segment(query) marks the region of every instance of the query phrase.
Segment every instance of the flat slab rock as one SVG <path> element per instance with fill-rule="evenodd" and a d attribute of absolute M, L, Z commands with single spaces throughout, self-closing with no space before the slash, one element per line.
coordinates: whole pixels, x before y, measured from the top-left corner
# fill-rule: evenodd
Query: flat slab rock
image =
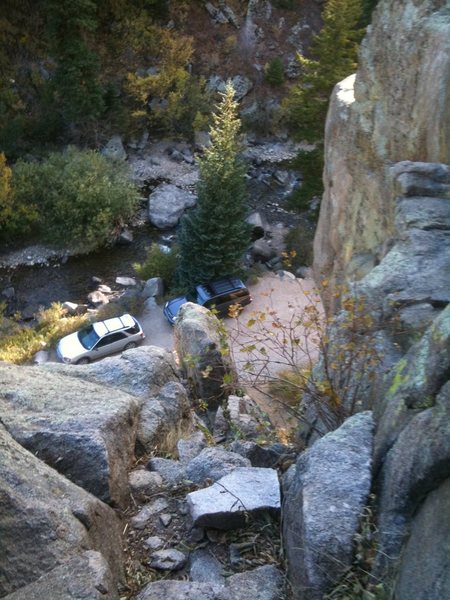
<path fill-rule="evenodd" d="M 229 577 L 224 585 L 212 582 L 160 581 L 148 584 L 138 595 L 135 600 L 279 600 L 281 591 L 282 577 L 279 571 L 272 565 L 266 565 L 253 570 L 237 574 Z"/>
<path fill-rule="evenodd" d="M 239 528 L 245 524 L 246 514 L 255 515 L 265 511 L 278 512 L 280 508 L 280 489 L 277 472 L 272 469 L 245 467 L 235 469 L 232 473 L 222 478 L 210 487 L 187 494 L 187 500 L 189 509 L 195 526 L 208 527 L 225 530 Z"/>

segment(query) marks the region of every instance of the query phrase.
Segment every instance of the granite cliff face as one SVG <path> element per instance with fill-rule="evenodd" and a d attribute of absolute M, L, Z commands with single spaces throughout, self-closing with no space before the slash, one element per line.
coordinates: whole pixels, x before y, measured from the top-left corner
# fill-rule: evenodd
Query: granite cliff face
<path fill-rule="evenodd" d="M 317 280 L 328 279 L 322 290 L 325 308 L 335 318 L 327 333 L 326 357 L 344 355 L 347 331 L 338 325 L 347 305 L 338 306 L 342 283 L 352 298 L 364 304 L 377 336 L 368 337 L 369 327 L 359 326 L 360 344 L 372 344 L 379 360 L 371 382 L 357 365 L 346 387 L 339 387 L 342 365 L 330 377 L 345 406 L 347 389 L 358 389 L 355 406 L 372 411 L 374 427 L 373 441 L 366 430 L 359 431 L 359 459 L 366 450 L 371 460 L 359 463 L 352 458 L 351 444 L 355 441 L 355 427 L 348 436 L 349 419 L 335 431 L 317 440 L 326 430 L 318 410 L 312 410 L 306 394 L 302 401 L 310 426 L 300 430 L 299 437 L 308 448 L 289 471 L 284 483 L 284 534 L 289 575 L 295 600 L 317 600 L 340 583 L 339 573 L 323 566 L 333 555 L 343 574 L 352 564 L 346 549 L 353 527 L 345 515 L 350 503 L 339 501 L 339 493 L 370 506 L 375 529 L 372 552 L 366 571 L 368 591 L 383 592 L 385 598 L 436 600 L 450 597 L 449 531 L 450 440 L 449 429 L 450 397 L 450 78 L 450 0 L 381 0 L 361 48 L 359 71 L 338 84 L 333 93 L 326 125 L 325 146 L 324 194 L 314 248 L 314 268 Z M 345 460 L 360 469 L 359 476 L 343 474 L 329 483 L 329 460 L 321 461 L 320 448 L 338 449 Z M 371 498 L 356 486 L 369 469 Z M 327 377 L 320 359 L 314 370 L 318 381 Z M 331 510 L 334 517 L 327 528 L 321 527 Z M 311 490 L 319 490 L 318 501 L 311 503 Z"/>
<path fill-rule="evenodd" d="M 395 194 L 390 166 L 399 161 L 447 163 L 450 154 L 450 3 L 446 0 L 381 0 L 374 14 L 373 21 L 361 46 L 358 72 L 337 85 L 332 96 L 326 127 L 325 148 L 324 194 L 314 248 L 315 257 L 314 268 L 317 278 L 330 278 L 333 284 L 358 280 L 369 272 L 387 253 L 396 234 L 394 226 Z M 333 309 L 331 295 L 324 297 L 327 308 Z"/>

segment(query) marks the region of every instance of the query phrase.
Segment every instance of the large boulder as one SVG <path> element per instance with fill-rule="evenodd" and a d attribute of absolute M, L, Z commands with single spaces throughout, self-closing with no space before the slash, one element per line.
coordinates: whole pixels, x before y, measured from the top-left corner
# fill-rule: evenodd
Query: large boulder
<path fill-rule="evenodd" d="M 152 224 L 161 229 L 168 229 L 176 226 L 186 209 L 196 206 L 197 199 L 195 195 L 172 184 L 161 184 L 149 195 L 149 219 Z"/>
<path fill-rule="evenodd" d="M 73 557 L 63 564 L 43 575 L 34 582 L 6 596 L 6 600 L 119 600 L 117 585 L 111 571 L 102 554 L 94 551 L 87 551 Z"/>
<path fill-rule="evenodd" d="M 234 376 L 234 369 L 230 357 L 226 351 L 227 341 L 222 331 L 219 320 L 207 309 L 193 303 L 186 303 L 181 307 L 176 320 L 174 331 L 175 348 L 184 364 L 188 379 L 191 383 L 198 398 L 207 403 L 209 411 L 215 414 L 220 403 L 227 393 L 224 387 L 224 377 L 232 381 Z"/>
<path fill-rule="evenodd" d="M 157 395 L 148 399 L 143 403 L 139 423 L 137 435 L 137 441 L 143 450 L 147 452 L 154 451 L 157 446 L 164 443 L 170 431 L 177 431 L 181 430 L 183 422 L 187 424 L 190 416 L 190 403 L 185 389 L 180 383 L 172 381 L 168 383 L 161 389 Z"/>
<path fill-rule="evenodd" d="M 415 533 L 416 540 L 418 531 L 424 532 L 424 521 L 434 521 L 434 528 L 427 532 L 426 540 L 436 562 L 436 566 L 432 572 L 427 574 L 427 580 L 430 584 L 428 599 L 438 600 L 439 596 L 436 591 L 442 587 L 442 574 L 437 567 L 448 559 L 448 547 L 438 541 L 442 539 L 442 527 L 446 527 L 445 512 L 430 516 L 430 507 L 439 505 L 441 500 L 433 501 L 430 497 L 429 508 L 425 513 L 429 516 L 416 517 L 424 499 L 444 481 L 450 478 L 450 437 L 449 433 L 450 413 L 450 382 L 447 382 L 434 400 L 424 394 L 422 399 L 435 404 L 431 407 L 419 412 L 410 405 L 404 427 L 398 434 L 392 447 L 385 457 L 377 482 L 378 543 L 379 547 L 374 572 L 376 576 L 390 583 L 394 580 L 397 570 L 400 569 L 403 588 L 406 589 L 406 574 L 401 572 L 404 565 L 402 556 L 411 526 Z M 412 543 L 408 541 L 409 555 L 414 554 Z M 417 551 L 415 561 L 421 552 Z M 414 401 L 411 395 L 408 400 Z M 423 595 L 426 588 L 422 588 Z M 448 497 L 448 493 L 442 497 Z"/>
<path fill-rule="evenodd" d="M 436 402 L 436 397 L 446 380 L 450 369 L 450 306 L 448 306 L 433 323 L 422 337 L 395 366 L 386 377 L 383 392 L 377 402 L 374 411 L 377 423 L 377 429 L 375 438 L 374 455 L 376 470 L 381 466 L 388 452 L 393 446 L 404 427 L 410 422 L 418 410 L 430 409 Z"/>
<path fill-rule="evenodd" d="M 15 440 L 74 482 L 103 500 L 116 505 L 124 505 L 129 501 L 128 472 L 134 458 L 134 450 L 139 410 L 139 405 L 135 398 L 123 392 L 78 379 L 49 372 L 40 367 L 23 367 L 0 364 L 0 408 L 3 424 Z"/>
<path fill-rule="evenodd" d="M 443 484 L 429 494 L 423 504 L 419 509 L 412 524 L 409 538 L 402 553 L 399 575 L 396 585 L 395 597 L 399 600 L 440 600 L 449 597 L 450 583 L 449 550 L 448 544 L 450 539 L 450 479 L 447 479 Z"/>
<path fill-rule="evenodd" d="M 419 331 L 425 329 L 444 306 L 450 301 L 450 202 L 445 196 L 450 196 L 450 167 L 440 164 L 413 163 L 406 161 L 395 165 L 392 170 L 396 183 L 397 198 L 395 204 L 395 214 L 396 238 L 388 252 L 378 266 L 374 267 L 354 288 L 358 295 L 365 296 L 367 305 L 379 312 L 379 316 L 384 322 L 395 317 L 398 322 L 397 329 L 402 330 L 404 339 L 409 332 L 412 338 L 416 338 Z"/>
<path fill-rule="evenodd" d="M 59 474 L 14 441 L 4 428 L 0 426 L 0 593 L 1 597 L 33 582 L 43 575 L 72 559 L 78 567 L 86 558 L 76 558 L 87 550 L 95 550 L 102 554 L 112 574 L 115 584 L 123 578 L 122 546 L 120 522 L 112 509 Z M 94 562 L 104 565 L 94 569 L 92 555 L 87 562 L 98 574 L 103 571 L 107 580 L 112 581 L 105 573 L 106 568 L 98 555 Z M 85 572 L 85 589 L 92 581 L 91 572 L 86 563 Z M 109 598 L 117 598 L 108 583 Z M 80 584 L 74 568 L 74 587 Z M 31 594 L 19 597 L 33 598 Z M 53 598 L 44 594 L 40 598 Z M 47 583 L 41 581 L 44 590 Z"/>
<path fill-rule="evenodd" d="M 225 530 L 238 528 L 244 525 L 248 516 L 256 516 L 264 512 L 278 513 L 280 509 L 280 490 L 277 472 L 272 469 L 245 467 L 240 467 L 223 477 L 211 486 L 198 491 L 192 492 L 187 495 L 188 506 L 195 526 L 208 527 Z"/>
<path fill-rule="evenodd" d="M 219 577 L 217 582 L 209 581 L 160 581 L 148 584 L 138 595 L 136 600 L 227 600 L 279 600 L 282 586 L 282 574 L 272 565 L 265 565 L 252 570 L 236 574 L 227 578 L 224 584 Z"/>
<path fill-rule="evenodd" d="M 161 388 L 170 381 L 178 381 L 179 377 L 178 372 L 172 353 L 159 347 L 153 346 L 141 346 L 141 347 L 123 352 L 120 356 L 109 357 L 102 360 L 85 366 L 67 365 L 56 363 L 49 363 L 45 365 L 45 369 L 54 373 L 58 373 L 113 388 L 134 396 L 138 398 L 146 398 L 157 394 Z"/>
<path fill-rule="evenodd" d="M 190 481 L 197 484 L 201 484 L 206 480 L 217 481 L 234 470 L 239 467 L 251 467 L 250 460 L 240 455 L 233 452 L 229 452 L 222 448 L 218 447 L 208 447 L 201 451 L 199 455 L 192 459 L 188 464 L 186 468 L 186 473 Z"/>
<path fill-rule="evenodd" d="M 289 578 L 292 586 L 293 596 L 296 600 L 320 600 L 352 563 L 354 536 L 357 532 L 362 509 L 366 505 L 371 485 L 371 463 L 373 432 L 373 421 L 371 412 L 367 411 L 349 418 L 341 427 L 320 439 L 308 450 L 300 455 L 286 492 L 283 504 L 283 531 Z"/>
<path fill-rule="evenodd" d="M 447 162 L 450 155 L 450 125 L 448 117 L 450 62 L 450 25 L 447 0 L 404 0 L 379 2 L 360 49 L 358 72 L 337 85 L 331 98 L 325 132 L 325 162 L 324 179 L 325 189 L 314 246 L 314 267 L 316 278 L 325 277 L 330 283 L 325 299 L 327 308 L 333 307 L 334 283 L 359 279 L 384 257 L 389 248 L 384 242 L 394 235 L 394 198 L 392 177 L 388 166 L 399 161 Z"/>

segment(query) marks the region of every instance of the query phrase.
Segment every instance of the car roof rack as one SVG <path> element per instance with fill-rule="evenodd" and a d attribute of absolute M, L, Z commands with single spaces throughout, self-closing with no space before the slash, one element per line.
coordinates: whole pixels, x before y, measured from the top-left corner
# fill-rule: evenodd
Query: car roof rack
<path fill-rule="evenodd" d="M 109 333 L 115 332 L 126 328 L 134 326 L 135 322 L 132 316 L 128 314 L 125 314 L 119 317 L 115 317 L 99 322 L 93 324 L 94 329 L 99 336 L 103 336 Z"/>

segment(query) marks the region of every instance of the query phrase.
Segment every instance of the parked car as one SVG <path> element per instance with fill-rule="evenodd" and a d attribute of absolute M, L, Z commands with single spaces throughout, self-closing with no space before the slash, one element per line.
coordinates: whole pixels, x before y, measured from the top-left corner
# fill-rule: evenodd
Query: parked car
<path fill-rule="evenodd" d="M 218 316 L 223 317 L 227 315 L 230 306 L 234 305 L 247 306 L 252 300 L 249 290 L 241 280 L 233 277 L 223 277 L 213 282 L 206 284 L 197 285 L 194 291 L 184 296 L 177 297 L 166 302 L 164 308 L 164 313 L 169 323 L 173 325 L 176 317 L 181 306 L 187 302 L 193 302 L 198 304 L 207 308 L 214 308 L 217 312 Z"/>
<path fill-rule="evenodd" d="M 125 350 L 133 348 L 142 342 L 145 336 L 141 326 L 135 318 L 128 314 L 93 323 L 82 329 L 63 338 L 58 342 L 56 350 L 59 359 L 63 362 L 69 364 L 86 364 L 96 359 Z"/>

